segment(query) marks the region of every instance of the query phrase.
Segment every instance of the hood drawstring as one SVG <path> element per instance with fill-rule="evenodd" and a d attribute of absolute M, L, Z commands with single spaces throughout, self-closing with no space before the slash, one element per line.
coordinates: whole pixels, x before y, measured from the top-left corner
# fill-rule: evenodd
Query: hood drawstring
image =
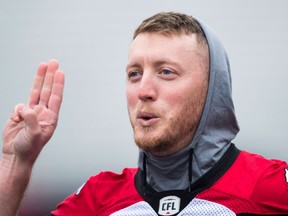
<path fill-rule="evenodd" d="M 192 168 L 193 156 L 194 150 L 192 147 L 189 151 L 189 160 L 188 173 L 189 187 L 188 191 L 191 192 L 192 188 L 191 189 L 192 183 Z"/>
<path fill-rule="evenodd" d="M 145 152 L 143 155 L 143 179 L 144 193 L 144 197 L 146 194 L 146 188 L 147 178 L 146 180 L 147 176 L 147 172 L 146 169 L 147 163 L 146 165 L 147 156 Z"/>

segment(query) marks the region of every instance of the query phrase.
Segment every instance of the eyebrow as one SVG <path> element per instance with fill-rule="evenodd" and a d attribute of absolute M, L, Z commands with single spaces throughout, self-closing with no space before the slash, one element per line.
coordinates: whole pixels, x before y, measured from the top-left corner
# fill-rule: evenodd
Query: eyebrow
<path fill-rule="evenodd" d="M 137 63 L 130 63 L 132 64 L 128 64 L 126 67 L 126 72 L 128 72 L 128 69 L 131 68 L 141 68 L 141 65 Z"/>

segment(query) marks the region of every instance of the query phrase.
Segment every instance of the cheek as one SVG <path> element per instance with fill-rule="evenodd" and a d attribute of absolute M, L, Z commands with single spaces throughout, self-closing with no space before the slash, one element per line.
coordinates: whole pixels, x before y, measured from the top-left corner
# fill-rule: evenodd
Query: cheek
<path fill-rule="evenodd" d="M 177 90 L 175 91 L 166 91 L 166 96 L 163 100 L 167 106 L 167 108 L 169 108 L 171 109 L 166 111 L 168 112 L 172 115 L 178 114 L 180 112 L 185 112 L 192 107 L 194 101 L 195 91 L 192 90 L 194 89 L 188 88 L 184 88 L 182 85 L 180 88 L 180 86 L 177 88 L 173 88 Z"/>
<path fill-rule="evenodd" d="M 129 112 L 133 112 L 132 111 L 136 106 L 138 100 L 137 91 L 135 89 L 129 88 L 127 86 L 126 91 L 126 97 L 128 109 Z"/>
<path fill-rule="evenodd" d="M 165 96 L 161 98 L 163 99 L 163 101 L 170 106 L 171 106 L 171 108 L 180 106 L 186 99 L 187 101 L 187 96 L 185 92 L 180 88 L 175 88 L 178 90 L 174 91 L 170 91 L 166 90 L 165 92 Z"/>

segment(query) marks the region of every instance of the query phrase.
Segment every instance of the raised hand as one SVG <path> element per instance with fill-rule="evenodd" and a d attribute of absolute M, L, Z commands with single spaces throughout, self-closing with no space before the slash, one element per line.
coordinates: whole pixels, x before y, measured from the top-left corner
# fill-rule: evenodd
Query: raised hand
<path fill-rule="evenodd" d="M 50 139 L 57 125 L 58 117 L 63 95 L 64 83 L 64 73 L 58 69 L 58 62 L 55 60 L 50 60 L 49 62 L 40 64 L 35 77 L 31 90 L 29 100 L 27 105 L 19 104 L 15 106 L 13 113 L 6 123 L 3 134 L 3 139 L 2 160 L 13 160 L 16 158 L 22 162 L 20 163 L 28 163 L 33 164 L 44 146 Z"/>

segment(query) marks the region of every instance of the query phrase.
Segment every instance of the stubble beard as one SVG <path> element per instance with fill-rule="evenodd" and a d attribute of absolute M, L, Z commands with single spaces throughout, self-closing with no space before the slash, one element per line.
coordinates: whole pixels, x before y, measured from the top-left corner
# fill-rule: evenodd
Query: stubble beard
<path fill-rule="evenodd" d="M 131 122 L 133 128 L 134 134 L 134 139 L 137 146 L 143 150 L 151 153 L 155 155 L 168 155 L 176 152 L 184 148 L 191 143 L 192 140 L 198 126 L 201 116 L 206 96 L 206 91 L 202 90 L 199 94 L 190 99 L 185 101 L 185 105 L 180 109 L 176 112 L 175 117 L 168 119 L 162 119 L 154 125 L 147 127 L 136 126 Z M 165 120 L 166 127 L 160 130 L 158 124 L 162 125 Z M 155 134 L 154 133 L 155 129 L 159 131 Z"/>
<path fill-rule="evenodd" d="M 182 121 L 177 118 L 173 119 L 167 119 L 168 125 L 160 131 L 157 127 L 144 127 L 140 128 L 142 135 L 138 137 L 137 131 L 134 130 L 134 136 L 135 142 L 139 148 L 147 152 L 149 152 L 155 155 L 159 155 L 168 154 L 173 149 L 177 148 L 177 145 L 180 145 L 179 141 L 181 141 L 190 134 L 194 131 L 194 127 L 190 124 L 181 122 Z M 158 134 L 153 134 L 154 130 L 159 130 Z"/>

